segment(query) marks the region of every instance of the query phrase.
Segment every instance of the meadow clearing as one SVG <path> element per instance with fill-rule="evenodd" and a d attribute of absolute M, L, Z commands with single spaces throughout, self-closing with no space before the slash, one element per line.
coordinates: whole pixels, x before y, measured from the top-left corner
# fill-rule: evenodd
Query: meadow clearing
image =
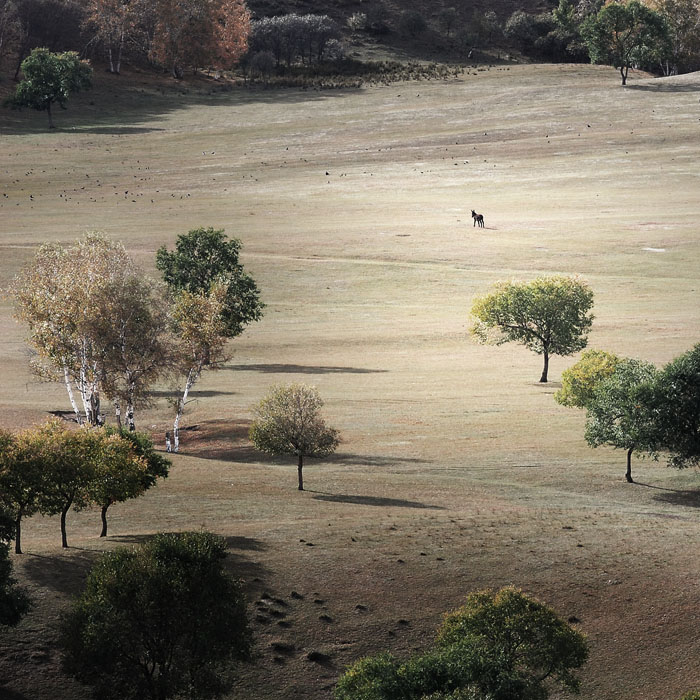
<path fill-rule="evenodd" d="M 470 300 L 497 280 L 557 273 L 581 275 L 594 288 L 596 317 L 588 346 L 663 364 L 697 343 L 700 324 L 700 74 L 656 80 L 637 73 L 623 90 L 615 70 L 599 66 L 493 66 L 448 82 L 404 83 L 347 91 L 225 90 L 202 79 L 163 89 L 144 76 L 123 87 L 115 76 L 100 76 L 96 90 L 73 100 L 50 134 L 43 114 L 0 112 L 0 286 L 4 286 L 44 240 L 69 242 L 91 229 L 121 240 L 150 275 L 156 249 L 196 226 L 213 226 L 243 240 L 243 262 L 258 284 L 267 307 L 264 318 L 231 343 L 231 359 L 221 371 L 204 374 L 185 415 L 183 442 L 170 476 L 142 498 L 110 509 L 110 537 L 100 540 L 98 511 L 68 515 L 69 550 L 61 551 L 58 518 L 31 518 L 23 528 L 24 555 L 13 557 L 17 573 L 35 598 L 35 610 L 15 629 L 0 636 L 0 697 L 12 700 L 83 700 L 90 693 L 59 674 L 54 639 L 57 616 L 99 552 L 159 532 L 206 528 L 229 538 L 231 570 L 247 582 L 256 641 L 256 663 L 243 667 L 235 698 L 327 699 L 340 671 L 358 657 L 387 648 L 399 655 L 427 647 L 443 612 L 457 607 L 469 590 L 515 584 L 554 607 L 589 636 L 592 652 L 583 674 L 583 700 L 672 700 L 700 684 L 700 561 L 700 476 L 649 461 L 634 462 L 635 485 L 624 482 L 624 452 L 585 445 L 582 413 L 553 402 L 559 376 L 576 358 L 552 357 L 549 384 L 538 384 L 542 360 L 519 346 L 483 347 L 468 338 Z M 314 383 L 326 401 L 325 414 L 343 439 L 334 458 L 305 467 L 306 492 L 297 492 L 293 460 L 273 460 L 255 451 L 246 438 L 252 407 L 274 382 Z M 1 300 L 0 425 L 23 427 L 69 407 L 64 388 L 31 379 L 23 329 L 12 320 L 10 300 Z M 137 427 L 162 435 L 172 419 L 162 386 L 155 407 L 137 415 Z M 471 208 L 485 215 L 485 229 L 472 227 Z"/>

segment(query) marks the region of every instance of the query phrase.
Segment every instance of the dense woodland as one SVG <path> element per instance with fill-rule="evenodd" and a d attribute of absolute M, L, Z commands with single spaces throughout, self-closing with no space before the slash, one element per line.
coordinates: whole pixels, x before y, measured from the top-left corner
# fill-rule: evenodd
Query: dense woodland
<path fill-rule="evenodd" d="M 3 76 L 18 80 L 22 62 L 35 47 L 47 47 L 51 52 L 73 51 L 114 73 L 120 73 L 122 64 L 149 66 L 181 78 L 186 71 L 215 71 L 217 76 L 238 67 L 248 78 L 268 80 L 272 75 L 289 72 L 292 67 L 327 63 L 342 64 L 341 70 L 363 72 L 359 66 L 363 45 L 379 43 L 407 59 L 436 61 L 519 60 L 615 63 L 618 59 L 659 74 L 673 74 L 697 69 L 700 64 L 700 3 L 696 0 L 645 0 L 642 10 L 662 17 L 663 31 L 649 34 L 647 16 L 635 16 L 614 31 L 624 34 L 623 46 L 595 48 L 588 23 L 604 5 L 600 0 L 488 3 L 393 3 L 374 0 L 370 3 L 296 3 L 291 5 L 263 0 L 247 4 L 242 0 L 191 0 L 185 4 L 169 0 L 124 2 L 120 0 L 1 0 L 0 5 L 0 64 Z"/>

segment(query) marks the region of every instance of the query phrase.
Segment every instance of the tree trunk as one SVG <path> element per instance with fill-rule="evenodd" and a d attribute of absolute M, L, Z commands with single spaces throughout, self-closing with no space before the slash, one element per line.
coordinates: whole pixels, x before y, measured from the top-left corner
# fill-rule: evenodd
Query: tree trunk
<path fill-rule="evenodd" d="M 107 537 L 107 516 L 106 518 L 107 511 L 108 507 L 109 509 L 109 504 L 105 505 L 102 505 L 101 510 L 102 529 L 100 537 Z"/>
<path fill-rule="evenodd" d="M 68 548 L 66 529 L 66 516 L 72 504 L 72 497 L 69 502 L 65 505 L 61 512 L 61 518 L 60 522 L 61 526 L 62 548 Z"/>
<path fill-rule="evenodd" d="M 111 46 L 109 46 L 108 49 L 109 71 L 110 73 L 114 74 L 115 72 L 114 66 L 113 55 Z"/>
<path fill-rule="evenodd" d="M 116 74 L 120 76 L 120 71 L 121 61 L 124 43 L 124 34 L 123 31 L 120 35 L 120 37 L 117 55 L 116 70 Z"/>
<path fill-rule="evenodd" d="M 22 512 L 20 511 L 15 521 L 15 554 L 22 554 L 21 545 L 21 526 Z"/>
<path fill-rule="evenodd" d="M 121 411 L 121 407 L 119 402 L 115 400 L 114 404 L 115 408 L 115 413 L 118 430 L 120 431 L 122 430 Z"/>
<path fill-rule="evenodd" d="M 544 362 L 542 374 L 540 380 L 540 382 L 544 383 L 548 382 L 548 375 L 549 355 L 546 349 L 543 354 L 544 356 Z"/>
<path fill-rule="evenodd" d="M 82 416 L 80 412 L 76 401 L 74 395 L 72 385 L 70 378 L 69 373 L 67 366 L 63 366 L 64 374 L 64 378 L 66 387 L 70 402 L 76 416 L 76 419 L 79 425 L 83 424 Z"/>
<path fill-rule="evenodd" d="M 176 415 L 173 428 L 173 451 L 177 453 L 179 450 L 179 425 L 182 414 L 183 414 L 189 391 L 196 381 L 201 370 L 196 367 L 192 367 L 188 373 L 186 382 L 182 397 L 178 400 Z"/>
<path fill-rule="evenodd" d="M 304 490 L 303 483 L 303 472 L 302 474 L 303 466 L 303 455 L 300 454 L 298 457 L 298 490 Z"/>
<path fill-rule="evenodd" d="M 626 84 L 627 77 L 628 71 L 628 67 L 626 66 L 622 66 L 621 65 L 620 70 L 622 81 L 622 85 L 625 86 Z"/>
<path fill-rule="evenodd" d="M 51 104 L 49 101 L 47 108 L 47 113 L 48 117 L 49 127 L 51 129 L 55 128 L 52 117 Z"/>
<path fill-rule="evenodd" d="M 631 472 L 631 460 L 632 454 L 634 450 L 634 446 L 628 449 L 627 456 L 627 462 L 626 479 L 628 483 L 634 483 Z"/>

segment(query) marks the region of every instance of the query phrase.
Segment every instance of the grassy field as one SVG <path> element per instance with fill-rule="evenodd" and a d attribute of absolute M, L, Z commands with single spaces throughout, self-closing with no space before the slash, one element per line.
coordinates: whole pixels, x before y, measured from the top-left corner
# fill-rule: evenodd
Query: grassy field
<path fill-rule="evenodd" d="M 243 668 L 235 698 L 327 699 L 341 669 L 364 654 L 390 649 L 400 656 L 427 647 L 442 615 L 475 589 L 514 584 L 555 607 L 589 636 L 592 652 L 583 676 L 583 700 L 672 700 L 700 683 L 699 476 L 647 461 L 634 463 L 635 486 L 624 482 L 624 453 L 584 445 L 582 412 L 560 407 L 551 399 L 562 371 L 576 359 L 553 357 L 548 385 L 539 385 L 540 359 L 519 346 L 478 347 L 468 337 L 470 301 L 497 280 L 553 273 L 580 274 L 594 289 L 596 319 L 588 345 L 662 364 L 699 342 L 700 75 L 655 80 L 636 74 L 624 90 L 613 69 L 576 66 L 506 66 L 473 72 L 454 82 L 407 83 L 354 91 L 221 91 L 203 81 L 160 89 L 144 77 L 128 90 L 108 75 L 55 119 L 60 129 L 48 134 L 43 114 L 1 112 L 0 285 L 4 285 L 44 240 L 70 241 L 91 229 L 124 241 L 135 258 L 152 274 L 155 249 L 195 226 L 215 226 L 244 241 L 243 263 L 257 281 L 267 307 L 265 317 L 232 343 L 230 363 L 195 386 L 197 402 L 188 407 L 183 447 L 169 478 L 143 498 L 111 509 L 110 538 L 99 540 L 99 512 L 69 515 L 69 550 L 61 551 L 58 519 L 32 518 L 23 529 L 25 554 L 14 558 L 16 570 L 35 598 L 35 611 L 0 640 L 0 696 L 12 700 L 81 700 L 90 694 L 60 675 L 54 643 L 56 618 L 99 552 L 158 532 L 206 528 L 229 538 L 231 569 L 247 582 L 257 642 L 255 664 Z M 296 491 L 295 464 L 257 454 L 246 439 L 251 407 L 274 382 L 315 383 L 325 400 L 329 420 L 344 439 L 335 458 L 305 468 L 307 492 Z M 0 308 L 2 351 L 0 425 L 20 428 L 68 406 L 63 388 L 30 378 L 23 335 L 5 298 Z M 163 399 L 136 420 L 161 436 L 172 417 Z M 471 208 L 485 214 L 485 229 L 472 227 Z M 324 664 L 306 658 L 311 650 L 328 655 Z"/>

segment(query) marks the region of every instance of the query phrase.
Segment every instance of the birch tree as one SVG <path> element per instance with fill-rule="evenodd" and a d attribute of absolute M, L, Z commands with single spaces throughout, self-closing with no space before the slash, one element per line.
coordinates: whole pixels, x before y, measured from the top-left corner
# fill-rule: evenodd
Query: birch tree
<path fill-rule="evenodd" d="M 120 75 L 122 55 L 126 44 L 136 30 L 138 23 L 138 3 L 132 0 L 88 0 L 86 4 L 86 16 L 84 22 L 84 26 L 93 31 L 95 38 L 105 48 L 108 57 L 110 73 Z"/>
<path fill-rule="evenodd" d="M 103 393 L 114 405 L 118 427 L 122 427 L 122 408 L 125 408 L 125 422 L 128 430 L 135 431 L 135 411 L 137 406 L 149 404 L 149 389 L 155 381 L 173 370 L 173 355 L 169 336 L 168 303 L 162 290 L 154 281 L 139 275 L 130 273 L 111 280 L 94 299 L 90 319 L 86 323 L 87 332 L 100 349 L 101 383 Z"/>
<path fill-rule="evenodd" d="M 213 284 L 211 291 L 195 293 L 183 290 L 176 297 L 172 312 L 172 322 L 177 344 L 176 356 L 181 376 L 184 376 L 184 384 L 177 385 L 178 394 L 175 403 L 176 413 L 173 426 L 173 450 L 179 452 L 179 434 L 180 422 L 192 388 L 206 368 L 215 368 L 226 359 L 225 350 L 227 339 L 226 325 L 222 317 L 228 288 L 224 283 Z"/>
<path fill-rule="evenodd" d="M 15 316 L 29 326 L 29 342 L 37 353 L 32 361 L 32 369 L 39 377 L 51 380 L 62 379 L 78 423 L 86 422 L 95 425 L 101 422 L 100 388 L 102 353 L 90 330 L 93 321 L 94 301 L 114 278 L 128 274 L 133 269 L 124 247 L 95 233 L 88 233 L 71 247 L 49 244 L 42 245 L 33 262 L 23 269 L 11 284 L 10 291 L 16 302 Z M 82 411 L 78 404 L 76 393 L 82 404 Z"/>

